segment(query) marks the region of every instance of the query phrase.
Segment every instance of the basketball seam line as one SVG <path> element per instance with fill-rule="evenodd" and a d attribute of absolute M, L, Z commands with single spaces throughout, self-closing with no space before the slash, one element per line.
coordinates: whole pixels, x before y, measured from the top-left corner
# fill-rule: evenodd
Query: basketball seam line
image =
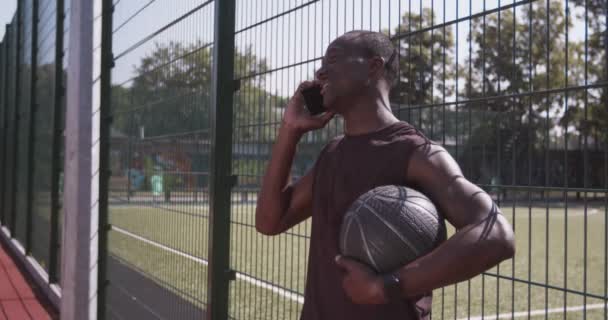
<path fill-rule="evenodd" d="M 421 205 L 416 202 L 409 200 L 409 199 L 413 198 L 417 198 L 429 201 L 430 203 L 430 200 L 426 198 L 422 197 L 410 197 L 402 199 L 399 199 L 379 194 L 378 193 L 377 197 L 394 200 L 403 200 L 403 201 L 408 203 L 413 204 L 422 209 L 431 215 L 434 219 L 439 220 L 439 214 L 437 211 L 437 216 L 433 214 L 434 213 L 430 210 Z"/>
<path fill-rule="evenodd" d="M 405 199 L 404 201 L 415 205 L 425 211 L 431 215 L 434 219 L 439 220 L 439 214 L 440 213 L 436 212 L 437 215 L 434 215 L 432 211 L 419 204 L 416 202 L 412 201 L 408 199 Z M 430 203 L 430 200 L 429 201 Z"/>
<path fill-rule="evenodd" d="M 384 224 L 396 234 L 398 238 L 404 242 L 411 250 L 413 250 L 416 255 L 419 255 L 419 251 L 406 239 L 402 236 L 394 226 L 389 223 L 379 215 L 378 214 L 375 210 L 375 209 L 371 207 L 366 204 L 363 205 L 368 209 Z"/>
<path fill-rule="evenodd" d="M 439 218 L 434 216 L 430 211 L 424 208 L 424 207 L 414 203 L 415 202 L 409 202 L 409 203 L 417 206 L 425 211 L 430 214 L 423 215 L 425 214 L 417 215 L 419 214 L 413 215 L 412 215 L 414 219 L 416 219 L 418 223 L 419 221 L 418 227 L 422 230 L 427 234 L 434 234 L 436 230 L 433 230 L 426 222 L 431 219 L 433 223 L 437 223 L 438 226 L 441 227 L 441 222 Z M 406 202 L 408 202 L 407 199 Z"/>
<path fill-rule="evenodd" d="M 353 219 L 349 219 L 349 220 L 345 228 L 344 233 L 346 235 L 350 234 L 349 233 L 349 231 L 353 221 Z M 346 251 L 347 237 L 343 237 L 342 240 L 342 245 L 343 251 Z"/>
<path fill-rule="evenodd" d="M 364 249 L 369 259 L 373 265 L 374 269 L 378 271 L 380 270 L 378 267 L 376 262 L 371 254 L 371 252 L 369 250 L 369 246 L 368 246 L 366 237 L 364 232 L 363 231 L 361 223 L 359 220 L 359 219 L 356 215 L 354 218 L 356 219 L 358 224 L 361 237 L 363 241 Z"/>
<path fill-rule="evenodd" d="M 403 201 L 416 206 L 426 212 L 425 216 L 419 215 L 411 215 L 418 222 L 420 222 L 419 225 L 420 230 L 427 234 L 433 234 L 435 231 L 426 224 L 426 217 L 428 217 L 441 226 L 440 220 L 438 214 L 436 216 L 432 214 L 434 213 L 423 206 L 415 202 L 405 199 Z M 410 228 L 412 229 L 412 233 L 416 234 L 419 241 L 426 241 L 428 240 L 433 241 L 436 239 L 429 239 L 426 237 L 420 235 L 415 228 Z M 391 197 L 386 197 L 380 194 L 374 195 L 378 198 L 391 199 L 396 199 Z M 367 203 L 364 205 L 369 209 L 371 209 Z M 420 197 L 421 199 L 428 200 L 427 198 Z M 402 200 L 401 198 L 396 200 Z"/>

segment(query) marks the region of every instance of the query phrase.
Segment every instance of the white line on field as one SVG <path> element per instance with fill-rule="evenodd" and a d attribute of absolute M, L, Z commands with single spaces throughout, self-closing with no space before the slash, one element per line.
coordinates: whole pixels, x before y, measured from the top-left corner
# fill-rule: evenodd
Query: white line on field
<path fill-rule="evenodd" d="M 554 309 L 543 310 L 545 309 L 533 310 L 529 312 L 525 311 L 510 313 L 505 313 L 497 315 L 479 316 L 463 318 L 458 320 L 485 320 L 508 319 L 512 318 L 527 317 L 529 313 L 531 317 L 532 316 L 536 316 L 555 313 L 563 313 L 565 308 L 552 308 Z M 567 307 L 565 312 L 573 312 L 582 311 L 585 307 L 581 305 L 582 306 Z M 587 310 L 598 309 L 604 308 L 605 304 L 588 304 L 586 308 Z"/>
<path fill-rule="evenodd" d="M 178 255 L 194 261 L 198 263 L 202 264 L 206 266 L 208 265 L 208 261 L 204 259 L 196 257 L 175 249 L 166 246 L 162 244 L 156 242 L 135 234 L 116 226 L 111 226 L 111 229 L 118 232 L 146 243 Z"/>
<path fill-rule="evenodd" d="M 236 276 L 237 278 L 259 287 L 270 290 L 275 293 L 283 297 L 299 303 L 303 305 L 304 299 L 302 295 L 295 293 L 289 291 L 241 273 L 236 271 Z M 159 243 L 140 236 L 115 226 L 111 226 L 113 230 L 146 243 L 161 249 L 191 260 L 203 265 L 208 266 L 208 261 L 204 259 L 196 257 L 178 250 L 171 248 Z M 543 308 L 539 310 L 533 310 L 528 313 L 527 311 L 522 311 L 513 313 L 505 313 L 497 315 L 479 316 L 470 317 L 458 319 L 461 320 L 492 320 L 514 318 L 525 317 L 529 314 L 532 316 L 544 315 L 545 311 Z M 575 312 L 584 310 L 584 306 L 576 306 L 572 307 L 567 307 L 565 312 Z M 587 310 L 599 309 L 604 308 L 604 304 L 592 304 L 587 306 Z M 546 311 L 547 314 L 558 313 L 564 312 L 564 308 L 553 308 Z"/>
<path fill-rule="evenodd" d="M 267 283 L 263 281 L 238 272 L 236 272 L 236 278 L 242 280 L 259 287 L 270 290 L 275 293 L 283 297 L 302 304 L 303 304 L 305 298 L 301 295 Z M 204 259 L 197 257 L 191 255 L 156 242 L 135 234 L 116 226 L 111 226 L 112 230 L 123 234 L 156 247 L 170 252 L 185 258 L 189 259 L 205 266 L 208 266 L 208 261 Z"/>

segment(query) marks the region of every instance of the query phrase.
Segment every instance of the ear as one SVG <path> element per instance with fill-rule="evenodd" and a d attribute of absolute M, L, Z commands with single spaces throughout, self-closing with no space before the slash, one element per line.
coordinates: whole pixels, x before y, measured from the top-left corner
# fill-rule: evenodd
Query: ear
<path fill-rule="evenodd" d="M 378 56 L 375 56 L 370 59 L 369 60 L 369 74 L 370 78 L 377 79 L 378 79 L 382 76 L 382 72 L 384 72 L 384 64 L 385 62 L 383 58 Z"/>

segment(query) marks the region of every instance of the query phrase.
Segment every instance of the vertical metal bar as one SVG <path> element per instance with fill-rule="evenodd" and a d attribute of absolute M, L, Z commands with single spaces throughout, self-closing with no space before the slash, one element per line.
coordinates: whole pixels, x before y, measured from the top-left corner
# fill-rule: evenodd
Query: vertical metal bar
<path fill-rule="evenodd" d="M 251 256 L 253 251 L 252 246 L 251 235 L 253 232 L 252 228 L 246 227 L 246 234 L 241 235 L 241 239 L 245 242 L 239 242 L 244 249 L 241 253 L 245 253 L 241 257 L 237 257 L 237 259 L 241 258 L 247 261 L 252 261 Z M 240 28 L 246 26 L 247 17 L 245 4 L 242 0 L 240 3 Z M 241 291 L 250 296 L 255 296 L 251 287 L 244 285 L 243 281 L 239 281 L 239 295 Z M 246 108 L 245 93 L 247 89 L 241 88 L 238 93 L 242 102 L 237 106 L 240 108 Z M 247 130 L 243 128 L 247 123 L 246 118 L 235 123 L 237 130 Z M 246 73 L 244 63 L 241 63 L 235 67 L 240 69 L 235 73 L 240 76 Z M 245 308 L 239 307 L 239 315 L 238 319 L 244 319 L 248 317 Z M 245 36 L 240 36 L 239 48 L 245 47 Z M 248 205 L 241 213 L 241 219 L 244 219 L 251 205 Z M 275 57 L 278 57 L 278 33 L 275 33 L 276 45 Z M 245 140 L 240 138 L 242 135 L 239 131 L 235 139 L 239 143 Z M 250 302 L 255 304 L 256 300 L 251 298 Z M 244 174 L 251 174 L 244 169 L 243 168 Z M 277 3 L 277 13 L 280 7 Z M 252 272 L 253 268 L 252 268 L 246 271 Z M 284 20 L 285 19 L 281 19 L 282 24 Z M 278 27 L 279 21 L 276 21 Z M 235 298 L 238 296 L 238 293 Z"/>
<path fill-rule="evenodd" d="M 412 102 L 413 83 L 412 82 L 412 60 L 411 55 L 412 57 L 411 50 L 412 52 L 411 44 L 412 34 L 411 36 L 412 26 L 411 28 L 412 23 L 412 19 L 411 0 L 408 0 L 408 24 L 407 29 L 408 35 L 407 39 L 408 43 L 407 48 L 408 48 L 407 53 L 407 59 L 406 59 L 408 67 L 408 71 L 407 75 L 408 81 L 407 95 L 408 117 L 408 122 L 413 123 L 412 116 L 412 107 L 411 109 L 412 104 L 417 103 L 416 101 Z M 370 14 L 371 12 L 371 2 L 370 4 Z M 370 18 L 370 26 L 371 24 L 371 16 Z"/>
<path fill-rule="evenodd" d="M 215 1 L 214 32 L 214 41 L 212 86 L 211 131 L 212 138 L 211 151 L 211 158 L 209 234 L 210 249 L 209 254 L 208 293 L 208 318 L 214 320 L 227 319 L 228 305 L 229 283 L 231 274 L 229 267 L 230 209 L 231 188 L 232 142 L 233 95 L 234 89 L 233 74 L 234 70 L 235 4 L 234 0 Z"/>
<path fill-rule="evenodd" d="M 6 24 L 2 50 L 3 54 L 1 62 L 3 66 L 2 71 L 2 96 L 0 96 L 0 103 L 3 107 L 0 111 L 2 114 L 0 125 L 1 130 L 0 133 L 0 226 L 5 225 L 6 223 L 6 212 L 4 204 L 5 182 L 5 159 L 7 152 L 6 140 L 5 138 L 7 134 L 8 100 L 9 93 L 8 90 L 9 74 L 8 69 L 9 71 L 10 38 L 8 26 Z"/>
<path fill-rule="evenodd" d="M 2 139 L 0 158 L 0 225 L 6 225 L 7 212 L 5 206 L 6 178 L 5 180 L 6 168 L 5 170 L 6 163 L 6 159 L 8 152 L 7 139 L 9 108 L 9 76 L 10 76 L 9 69 L 9 58 L 11 51 L 11 40 L 10 33 L 11 35 L 10 25 L 6 23 L 5 30 L 4 44 L 3 49 L 5 53 L 3 61 L 5 67 L 3 71 L 4 75 L 3 91 L 4 93 L 3 98 L 3 109 L 2 111 L 4 115 L 2 118 L 2 135 L 0 139 Z"/>
<path fill-rule="evenodd" d="M 9 230 L 12 238 L 15 238 L 16 230 L 16 215 L 17 181 L 18 176 L 17 172 L 18 137 L 20 117 L 19 116 L 19 109 L 21 92 L 20 87 L 21 87 L 20 66 L 21 62 L 20 51 L 20 45 L 21 39 L 20 35 L 23 27 L 22 22 L 23 0 L 17 2 L 17 19 L 16 40 L 16 55 L 15 66 L 16 70 L 15 91 L 15 97 L 13 109 L 13 121 L 14 125 L 13 129 L 12 154 L 13 159 L 12 168 L 9 169 L 12 176 L 11 181 L 11 201 L 9 210 L 9 214 L 11 215 Z"/>
<path fill-rule="evenodd" d="M 513 6 L 512 33 L 512 65 L 516 66 L 516 39 L 517 29 L 515 0 L 513 0 Z M 512 141 L 512 185 L 517 186 L 517 160 L 516 153 L 518 144 L 515 138 Z M 512 224 L 513 232 L 516 233 L 516 204 L 518 199 L 516 190 L 513 189 L 512 194 Z M 515 281 L 511 279 L 511 317 L 515 318 Z M 515 261 L 515 255 L 511 260 L 511 278 L 515 280 L 515 270 L 516 266 Z M 517 121 L 517 119 L 514 119 L 516 104 L 517 104 L 515 98 L 511 101 L 511 105 L 514 114 L 512 115 L 511 119 Z M 516 78 L 516 69 L 512 68 L 511 82 Z M 519 126 L 512 125 L 512 127 L 517 129 L 516 135 L 519 137 L 521 131 Z M 510 93 L 515 94 L 519 93 L 516 87 Z"/>
<path fill-rule="evenodd" d="M 372 21 L 373 11 L 372 11 L 374 0 L 370 0 L 369 7 L 369 30 L 372 30 Z M 331 19 L 331 2 L 329 2 L 330 6 L 329 8 L 329 12 L 328 17 L 329 15 Z"/>
<path fill-rule="evenodd" d="M 5 49 L 7 45 L 8 41 L 8 35 L 5 35 L 0 42 L 0 137 L 4 136 L 5 134 L 4 124 L 5 112 L 6 107 L 4 102 L 6 94 L 6 90 L 4 90 L 6 81 L 5 77 L 6 73 L 6 69 L 8 65 L 5 60 Z M 0 141 L 0 226 L 4 225 L 4 210 L 2 210 L 2 192 L 3 188 L 2 185 L 3 178 L 2 177 L 2 170 L 3 166 L 2 159 L 5 152 L 4 147 L 3 141 Z"/>
<path fill-rule="evenodd" d="M 531 270 L 532 248 L 532 233 L 531 202 L 531 190 L 529 189 L 527 193 L 528 199 L 528 270 L 527 303 L 527 316 L 529 320 L 531 316 Z M 529 17 L 528 22 L 528 92 L 531 92 L 533 88 L 532 85 L 532 29 L 533 5 L 534 3 L 530 2 L 528 12 Z M 528 122 L 528 186 L 532 186 L 532 143 L 531 143 L 533 134 L 532 127 L 533 118 L 530 115 Z M 528 99 L 528 114 L 532 115 L 532 98 L 531 95 Z"/>
<path fill-rule="evenodd" d="M 486 15 L 484 14 L 482 18 L 482 42 L 481 46 L 482 60 L 482 96 L 486 97 L 485 96 L 486 90 L 485 92 L 486 64 L 485 48 L 486 46 Z M 485 314 L 485 275 L 486 274 L 482 273 L 481 278 L 481 296 L 481 317 L 483 318 Z M 482 153 L 483 165 L 485 165 L 485 141 L 482 146 Z M 485 12 L 486 10 L 486 0 L 483 0 L 483 4 L 482 11 Z M 485 117 L 486 110 L 483 110 L 482 113 L 485 121 Z"/>
<path fill-rule="evenodd" d="M 6 105 L 4 101 L 6 94 L 5 86 L 6 82 L 6 68 L 9 66 L 5 59 L 6 55 L 6 48 L 8 44 L 8 36 L 6 33 L 5 35 L 0 43 L 0 137 L 3 137 L 5 134 L 4 122 Z M 3 174 L 2 170 L 3 166 L 3 157 L 5 153 L 3 139 L 0 143 L 0 227 L 4 222 L 4 211 L 2 208 L 2 199 L 3 187 L 2 183 L 3 179 Z"/>
<path fill-rule="evenodd" d="M 604 197 L 604 297 L 608 297 L 608 135 L 604 130 L 604 190 L 605 188 Z M 608 32 L 604 32 L 604 79 L 608 79 Z M 605 25 L 608 26 L 608 1 L 604 1 L 604 8 Z M 608 320 L 608 303 L 604 303 L 603 312 L 603 316 L 604 320 Z M 604 87 L 604 94 L 606 94 L 607 87 Z"/>
<path fill-rule="evenodd" d="M 8 173 L 7 166 L 8 168 L 9 143 L 8 139 L 9 131 L 9 122 L 10 112 L 9 97 L 12 95 L 11 88 L 8 84 L 12 81 L 12 68 L 7 68 L 5 90 L 6 88 L 5 104 L 6 110 L 3 124 L 5 129 L 2 137 L 3 145 L 3 154 L 1 155 L 2 163 L 0 170 L 2 174 L 2 179 L 0 183 L 2 186 L 2 193 L 0 196 L 2 207 L 0 207 L 2 211 L 2 224 L 8 228 L 10 216 L 8 212 L 6 203 L 9 201 L 7 193 L 9 189 L 8 188 L 7 180 Z M 12 65 L 11 57 L 12 55 L 13 33 L 11 29 L 13 28 L 12 24 L 6 24 L 5 33 L 7 36 L 7 44 L 6 51 L 7 55 L 6 60 L 8 66 Z"/>
<path fill-rule="evenodd" d="M 443 125 L 442 132 L 442 145 L 445 145 L 446 139 L 446 102 L 445 97 L 446 99 L 446 45 L 447 47 L 446 38 L 446 0 L 443 0 L 443 46 L 442 59 L 443 57 L 442 66 L 443 70 L 442 71 L 443 80 L 442 87 L 442 127 Z M 408 94 L 408 104 L 409 102 L 409 92 Z M 410 31 L 408 27 L 408 34 Z M 409 58 L 409 52 L 408 54 L 408 60 Z"/>
<path fill-rule="evenodd" d="M 447 45 L 446 38 L 446 28 L 445 24 L 446 20 L 446 0 L 443 0 L 442 29 L 443 44 L 442 47 L 443 50 L 442 55 L 442 105 L 442 145 L 445 145 L 446 139 L 446 75 L 446 49 Z M 446 288 L 442 287 L 441 317 L 441 319 L 444 319 L 445 313 L 445 289 Z"/>
<path fill-rule="evenodd" d="M 459 118 L 458 120 L 459 112 L 459 60 L 459 23 L 457 22 L 455 26 L 456 39 L 455 40 L 455 81 L 455 144 L 455 148 L 454 157 L 458 160 L 459 144 Z M 458 283 L 454 283 L 454 320 L 456 320 L 458 316 Z M 458 0 L 456 2 L 456 20 L 460 19 L 459 18 L 459 5 L 460 1 Z"/>
<path fill-rule="evenodd" d="M 468 81 L 466 94 L 467 100 L 471 99 L 472 93 L 472 51 L 472 40 L 473 36 L 472 32 L 472 0 L 469 0 L 469 26 L 468 49 L 468 58 L 469 62 L 468 67 Z M 473 161 L 472 154 L 472 138 L 471 140 L 472 132 L 472 126 L 471 122 L 472 118 L 472 110 L 473 104 L 469 103 L 467 104 L 468 114 L 468 143 L 467 141 L 468 149 L 468 156 L 467 175 L 470 179 L 472 172 Z M 471 316 L 471 282 L 470 278 L 467 282 L 467 317 L 470 318 Z"/>
<path fill-rule="evenodd" d="M 130 203 L 131 198 L 131 183 L 132 185 L 131 176 L 132 176 L 131 172 L 131 168 L 132 158 L 131 160 L 133 145 L 133 138 L 130 132 L 127 136 L 127 180 L 126 195 L 127 203 Z M 127 124 L 128 128 L 132 128 L 134 122 L 133 117 L 133 112 L 129 112 L 124 115 L 127 119 Z M 131 92 L 129 92 L 129 105 L 134 107 L 134 98 L 133 100 L 134 94 Z M 112 114 L 110 106 L 110 113 L 107 115 L 111 116 Z"/>
<path fill-rule="evenodd" d="M 423 69 L 425 68 L 420 67 L 419 74 L 420 88 L 422 91 L 421 97 L 422 99 L 416 103 L 421 106 L 419 110 L 418 117 L 418 124 L 419 128 L 424 130 L 422 120 L 423 111 L 427 108 L 423 107 L 426 103 L 425 99 L 426 97 L 426 89 L 424 86 L 424 78 Z M 418 54 L 422 60 L 424 56 L 423 51 L 423 47 L 424 37 L 425 33 L 419 33 L 417 34 L 419 45 L 419 50 Z M 423 7 L 422 0 L 420 0 L 419 5 L 419 25 L 418 27 L 420 31 L 423 27 Z"/>
<path fill-rule="evenodd" d="M 564 125 L 564 174 L 564 179 L 563 183 L 564 187 L 563 195 L 564 199 L 564 275 L 563 279 L 564 283 L 563 304 L 563 319 L 567 319 L 567 301 L 568 296 L 567 292 L 568 284 L 568 186 L 569 188 L 568 179 L 569 175 L 568 146 L 568 129 L 569 125 L 568 121 L 568 117 L 564 117 L 566 121 Z M 566 20 L 565 27 L 565 88 L 569 86 L 569 26 L 569 19 L 570 17 L 569 4 L 568 0 L 566 0 L 565 5 Z M 569 91 L 565 90 L 565 107 L 564 114 L 568 115 L 568 97 Z"/>
<path fill-rule="evenodd" d="M 585 27 L 584 38 L 584 45 L 585 49 L 584 58 L 584 84 L 585 88 L 584 93 L 584 127 L 583 166 L 583 186 L 585 190 L 584 193 L 584 230 L 583 234 L 584 238 L 583 245 L 584 243 L 583 274 L 583 319 L 587 319 L 587 302 L 588 256 L 588 194 L 587 189 L 589 186 L 589 177 L 588 179 L 589 167 L 588 140 L 588 127 L 589 123 L 588 118 L 588 56 L 588 5 L 588 0 L 584 0 L 584 23 Z"/>
<path fill-rule="evenodd" d="M 62 295 L 61 300 L 61 320 L 86 319 L 90 313 L 95 314 L 97 296 L 92 294 L 97 289 L 93 286 L 97 281 L 90 273 L 91 261 L 97 261 L 97 237 L 92 236 L 94 231 L 98 231 L 98 220 L 92 214 L 91 201 L 93 197 L 97 201 L 98 195 L 92 193 L 93 180 L 91 174 L 94 163 L 89 155 L 92 150 L 93 118 L 92 98 L 93 78 L 93 0 L 70 1 L 69 58 L 66 101 L 65 155 L 64 166 L 65 170 L 64 215 L 62 232 L 65 240 L 62 247 L 61 282 Z"/>
<path fill-rule="evenodd" d="M 30 89 L 30 97 L 29 128 L 28 155 L 27 163 L 28 165 L 27 176 L 26 215 L 26 223 L 25 246 L 26 254 L 30 254 L 32 249 L 33 204 L 34 198 L 33 194 L 34 190 L 33 185 L 34 179 L 35 151 L 35 127 L 36 112 L 38 108 L 36 97 L 37 69 L 38 33 L 38 25 L 39 19 L 38 14 L 39 0 L 33 0 L 32 7 L 31 54 Z"/>
<path fill-rule="evenodd" d="M 97 301 L 97 319 L 106 319 L 106 308 L 107 288 L 109 284 L 107 277 L 108 239 L 108 235 L 110 231 L 108 203 L 109 187 L 109 182 L 111 174 L 110 167 L 110 147 L 112 116 L 111 71 L 114 66 L 112 48 L 112 35 L 113 7 L 112 0 L 102 0 L 101 45 L 100 96 L 100 141 L 99 152 L 100 156 L 99 163 L 99 195 L 98 250 L 98 269 L 97 280 L 98 284 Z"/>
<path fill-rule="evenodd" d="M 250 259 L 255 259 L 255 265 L 254 274 L 260 274 L 260 271 L 263 267 L 264 263 L 263 254 L 260 254 L 264 249 L 263 245 L 254 245 L 257 234 L 255 230 L 250 229 L 250 245 L 256 249 L 250 251 Z M 250 85 L 245 92 L 246 104 L 249 109 L 254 103 L 253 89 Z M 248 12 L 249 12 L 248 16 L 250 23 L 256 19 L 250 6 Z M 290 80 L 288 75 L 286 80 L 284 77 L 289 71 L 287 68 L 282 74 L 282 82 L 286 83 Z M 288 30 L 289 26 L 289 22 L 287 22 L 287 26 L 285 26 L 287 18 L 281 19 L 283 24 L 281 30 Z M 263 297 L 264 291 L 258 288 L 262 294 L 255 293 L 256 297 L 263 301 L 266 299 Z M 284 54 L 283 56 L 284 59 L 283 64 L 287 66 L 290 62 Z M 247 123 L 255 125 L 252 119 L 244 119 Z M 278 12 L 283 12 L 280 10 L 285 10 L 285 3 L 283 0 L 281 8 Z M 255 164 L 255 170 L 259 172 L 260 164 Z M 246 43 L 250 41 L 250 36 L 243 40 Z M 252 1 L 247 1 L 248 5 L 252 5 Z M 285 46 L 285 40 L 281 43 Z M 284 48 L 282 48 L 282 52 L 284 52 Z M 289 48 L 289 43 L 286 44 Z M 255 142 L 257 140 L 251 139 Z"/>
<path fill-rule="evenodd" d="M 497 184 L 501 185 L 497 190 L 497 203 L 500 207 L 500 202 L 503 191 L 502 167 L 502 153 L 503 145 L 501 135 L 502 137 L 502 113 L 504 109 L 502 105 L 502 100 L 497 101 L 496 115 L 495 118 L 498 123 L 496 124 L 497 136 L 497 162 L 496 160 L 497 167 Z M 496 267 L 496 273 L 499 277 L 496 277 L 496 318 L 499 318 L 500 308 L 500 263 Z M 501 15 L 502 9 L 498 9 L 497 34 L 497 51 L 499 56 L 502 55 L 501 30 Z M 498 71 L 497 74 L 497 94 L 498 96 L 502 95 L 501 86 L 501 76 L 502 72 Z M 501 0 L 498 0 L 497 8 L 501 8 Z"/>
<path fill-rule="evenodd" d="M 397 36 L 396 44 L 398 53 L 397 58 L 398 63 L 397 64 L 397 82 L 396 86 L 398 91 L 396 96 L 399 97 L 397 105 L 398 110 L 397 113 L 397 117 L 401 120 L 403 120 L 402 115 L 402 111 L 403 109 L 401 105 L 402 101 L 401 97 L 403 96 L 401 89 L 402 87 L 399 82 L 402 75 L 401 65 L 402 61 L 401 54 L 401 32 L 402 32 L 401 28 L 402 24 L 401 7 L 401 0 L 397 0 L 398 4 L 398 8 L 397 31 Z M 361 8 L 361 16 L 363 16 L 363 8 Z"/>
<path fill-rule="evenodd" d="M 549 279 L 549 249 L 550 245 L 549 240 L 549 195 L 547 190 L 543 190 L 543 195 L 545 202 L 545 283 L 544 287 L 545 291 L 545 319 L 548 319 L 548 310 L 549 298 L 548 300 L 549 293 L 548 289 Z M 546 30 L 545 38 L 546 46 L 546 61 L 545 88 L 546 90 L 550 89 L 550 74 L 551 70 L 550 65 L 550 52 L 551 48 L 550 43 L 550 0 L 546 0 L 545 24 Z M 548 158 L 549 154 L 548 152 L 549 148 L 549 124 L 550 94 L 546 94 L 546 101 L 547 105 L 545 115 L 545 129 L 544 152 L 544 168 L 545 182 L 544 184 L 545 188 L 549 188 L 549 176 L 548 172 L 549 162 Z"/>
<path fill-rule="evenodd" d="M 274 275 L 270 266 L 281 265 L 281 261 L 276 262 L 276 255 L 272 254 L 277 251 L 281 252 L 281 242 L 277 242 L 274 237 L 266 240 L 265 251 L 273 257 L 271 262 L 265 259 L 261 259 L 263 273 L 264 277 L 268 277 L 272 279 Z M 272 293 L 265 289 L 265 299 L 270 301 L 269 307 L 265 309 L 264 318 L 272 319 L 276 313 L 278 317 L 280 306 L 279 302 L 275 308 L 275 299 L 272 298 Z M 263 120 L 259 117 L 254 117 L 250 120 L 256 128 L 257 133 L 255 136 L 254 143 L 258 143 L 263 142 L 262 137 L 262 125 Z M 289 38 L 288 53 L 285 55 L 290 64 L 296 61 L 296 52 L 290 48 L 296 48 L 295 36 Z M 257 115 L 262 113 L 262 106 L 259 97 L 259 90 L 251 90 L 252 102 L 253 106 L 256 110 Z M 296 35 L 292 28 L 292 22 L 295 26 L 297 21 L 292 21 L 292 15 L 287 15 L 288 23 L 287 35 Z M 260 28 L 256 28 L 253 37 L 253 43 L 260 43 L 261 33 Z M 256 3 L 256 9 L 254 17 L 254 21 L 261 17 L 260 10 L 262 6 Z M 289 68 L 289 74 L 294 74 L 293 78 L 289 79 L 295 84 L 296 80 L 294 68 Z M 253 78 L 251 80 L 252 87 L 258 87 L 260 84 L 254 85 L 259 79 Z M 262 171 L 258 163 L 257 168 L 258 172 Z M 277 272 L 277 278 L 280 278 L 280 272 Z M 336 31 L 338 23 L 336 20 Z M 291 4 L 290 2 L 287 7 L 289 8 Z M 268 313 L 269 317 L 265 314 Z M 293 39 L 293 45 L 291 42 Z M 284 266 L 282 269 L 285 270 Z"/>
<path fill-rule="evenodd" d="M 455 44 L 455 97 L 455 143 L 455 152 L 454 157 L 458 160 L 459 148 L 458 140 L 459 136 L 459 89 L 459 53 L 459 23 L 455 23 L 455 31 L 456 35 Z M 459 5 L 460 1 L 456 1 L 456 20 L 460 19 L 459 18 Z M 456 296 L 457 294 L 457 284 L 455 284 Z"/>
<path fill-rule="evenodd" d="M 56 7 L 55 63 L 54 96 L 52 132 L 53 136 L 52 150 L 51 197 L 50 241 L 49 246 L 49 283 L 56 283 L 59 277 L 57 268 L 58 264 L 59 233 L 60 187 L 60 174 L 62 161 L 61 156 L 61 149 L 63 134 L 62 114 L 64 111 L 62 104 L 65 94 L 65 89 L 63 81 L 64 31 L 64 23 L 65 15 L 64 0 L 57 0 Z"/>
<path fill-rule="evenodd" d="M 435 0 L 431 0 L 431 19 L 430 26 L 431 24 L 430 37 L 431 42 L 430 47 L 431 47 L 430 54 L 430 64 L 431 68 L 430 77 L 431 75 L 430 84 L 430 103 L 432 106 L 430 112 L 430 131 L 429 135 L 430 139 L 434 139 L 434 107 L 435 103 L 434 94 L 434 51 L 434 32 L 435 28 L 434 19 L 434 4 Z"/>

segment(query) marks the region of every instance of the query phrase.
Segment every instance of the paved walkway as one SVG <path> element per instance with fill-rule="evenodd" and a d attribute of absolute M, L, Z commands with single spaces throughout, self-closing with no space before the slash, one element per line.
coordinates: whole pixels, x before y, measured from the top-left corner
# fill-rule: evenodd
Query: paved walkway
<path fill-rule="evenodd" d="M 36 289 L 15 263 L 0 240 L 0 320 L 34 320 L 57 319 L 54 311 L 43 302 L 44 300 L 37 297 Z"/>

